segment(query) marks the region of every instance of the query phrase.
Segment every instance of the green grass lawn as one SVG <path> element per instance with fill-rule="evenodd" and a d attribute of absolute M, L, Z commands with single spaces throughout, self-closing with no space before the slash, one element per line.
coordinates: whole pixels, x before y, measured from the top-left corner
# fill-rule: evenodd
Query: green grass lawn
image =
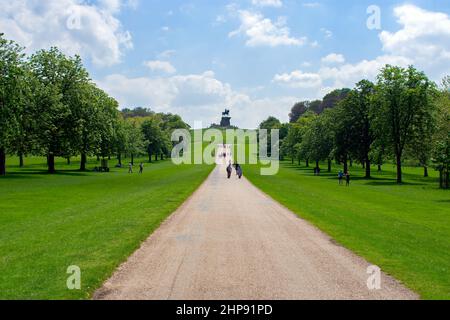
<path fill-rule="evenodd" d="M 425 179 L 421 168 L 405 168 L 405 184 L 400 186 L 396 184 L 393 166 L 385 166 L 385 171 L 381 173 L 374 172 L 374 179 L 368 181 L 360 178 L 364 176 L 362 168 L 350 168 L 353 178 L 351 188 L 338 186 L 337 173 L 340 168 L 335 167 L 332 174 L 324 173 L 326 166 L 322 165 L 322 177 L 315 177 L 311 168 L 300 167 L 289 162 L 283 162 L 279 174 L 275 176 L 260 176 L 258 166 L 245 166 L 245 174 L 256 186 L 303 218 L 311 222 L 343 245 L 395 277 L 426 299 L 450 299 L 450 191 L 438 189 L 437 173 L 431 171 L 432 177 Z"/>
<path fill-rule="evenodd" d="M 136 172 L 132 176 L 127 173 L 128 169 L 114 169 L 109 173 L 81 173 L 77 171 L 79 164 L 76 160 L 70 167 L 61 159 L 57 164 L 58 175 L 48 175 L 45 171 L 44 160 L 40 158 L 26 159 L 26 167 L 22 169 L 17 168 L 18 159 L 10 158 L 8 162 L 8 175 L 4 178 L 0 178 L 0 299 L 87 299 L 112 274 L 118 265 L 127 259 L 151 233 L 195 191 L 212 170 L 213 166 L 175 166 L 169 161 L 147 164 L 143 176 Z M 82 274 L 82 290 L 69 291 L 66 286 L 67 268 L 72 265 L 80 266 Z M 98 164 L 94 161 L 87 167 L 92 168 Z"/>

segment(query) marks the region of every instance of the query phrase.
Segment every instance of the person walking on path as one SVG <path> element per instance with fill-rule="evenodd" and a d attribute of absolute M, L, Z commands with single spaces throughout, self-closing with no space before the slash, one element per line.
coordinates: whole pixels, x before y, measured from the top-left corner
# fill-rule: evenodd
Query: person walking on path
<path fill-rule="evenodd" d="M 344 174 L 342 170 L 340 172 L 339 170 L 338 177 L 339 181 L 339 185 L 342 185 L 343 183 Z"/>
<path fill-rule="evenodd" d="M 232 174 L 232 167 L 231 163 L 230 163 L 227 168 L 227 175 L 228 179 L 230 179 Z"/>
<path fill-rule="evenodd" d="M 129 169 L 128 173 L 130 174 L 133 173 L 133 165 L 130 161 L 129 165 Z"/>
<path fill-rule="evenodd" d="M 349 172 L 347 172 L 346 175 L 346 186 L 349 187 L 350 185 L 351 177 Z"/>
<path fill-rule="evenodd" d="M 240 179 L 241 179 L 243 175 L 243 171 L 241 166 L 238 164 L 236 164 L 236 171 L 237 175 L 239 178 Z"/>
<path fill-rule="evenodd" d="M 144 166 L 144 165 L 141 161 L 140 165 L 140 169 L 139 173 L 142 174 L 143 174 Z"/>

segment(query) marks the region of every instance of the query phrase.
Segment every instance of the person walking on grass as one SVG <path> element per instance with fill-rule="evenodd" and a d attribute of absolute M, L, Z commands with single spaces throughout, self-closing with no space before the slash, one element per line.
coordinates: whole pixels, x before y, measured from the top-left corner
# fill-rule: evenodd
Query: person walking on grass
<path fill-rule="evenodd" d="M 350 185 L 351 177 L 349 172 L 347 172 L 345 176 L 346 176 L 346 186 L 349 187 Z"/>
<path fill-rule="evenodd" d="M 128 173 L 131 174 L 133 173 L 133 165 L 130 161 L 129 165 L 129 169 Z"/>
<path fill-rule="evenodd" d="M 338 177 L 339 181 L 339 185 L 342 185 L 343 183 L 344 174 L 342 170 L 340 172 L 339 170 Z"/>
<path fill-rule="evenodd" d="M 141 161 L 140 165 L 140 169 L 139 173 L 142 174 L 143 174 L 144 166 L 144 165 Z"/>

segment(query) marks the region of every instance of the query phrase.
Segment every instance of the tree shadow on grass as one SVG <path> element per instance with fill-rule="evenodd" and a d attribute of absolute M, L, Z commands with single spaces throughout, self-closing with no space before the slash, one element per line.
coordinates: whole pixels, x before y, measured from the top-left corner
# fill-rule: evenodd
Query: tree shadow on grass
<path fill-rule="evenodd" d="M 83 172 L 76 170 L 65 170 L 55 171 L 57 172 L 53 174 L 49 174 L 47 170 L 30 169 L 21 169 L 21 171 L 19 172 L 10 172 L 5 176 L 0 178 L 3 179 L 7 180 L 22 179 L 37 178 L 40 176 L 44 177 L 45 176 L 91 176 L 87 172 Z"/>

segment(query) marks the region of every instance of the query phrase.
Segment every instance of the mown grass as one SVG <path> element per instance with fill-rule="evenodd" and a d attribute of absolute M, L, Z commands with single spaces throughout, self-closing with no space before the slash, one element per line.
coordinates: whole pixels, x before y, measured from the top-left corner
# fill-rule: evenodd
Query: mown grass
<path fill-rule="evenodd" d="M 450 191 L 438 189 L 437 172 L 431 172 L 432 177 L 425 179 L 421 168 L 405 168 L 405 184 L 396 185 L 394 167 L 385 165 L 384 171 L 378 174 L 374 168 L 374 178 L 370 180 L 363 180 L 364 173 L 361 167 L 350 168 L 353 179 L 350 188 L 338 185 L 337 174 L 340 167 L 334 167 L 331 174 L 324 173 L 326 166 L 322 165 L 322 177 L 314 177 L 313 168 L 293 165 L 289 162 L 283 162 L 279 173 L 274 176 L 260 176 L 259 166 L 245 166 L 245 174 L 256 186 L 303 218 L 311 222 L 346 247 L 380 267 L 386 272 L 392 275 L 417 292 L 425 299 L 450 299 Z"/>
<path fill-rule="evenodd" d="M 0 299 L 87 299 L 140 244 L 144 240 L 195 191 L 212 170 L 213 166 L 174 165 L 169 161 L 147 164 L 143 176 L 136 173 L 128 174 L 128 168 L 114 169 L 109 173 L 78 172 L 79 161 L 75 160 L 70 166 L 62 159 L 57 162 L 57 175 L 47 175 L 43 158 L 26 158 L 26 167 L 21 169 L 16 166 L 18 160 L 12 157 L 8 162 L 8 175 L 0 180 Z M 71 291 L 66 287 L 67 268 L 73 265 L 80 266 L 82 274 L 82 289 Z M 92 160 L 88 167 L 93 168 L 98 164 Z"/>

